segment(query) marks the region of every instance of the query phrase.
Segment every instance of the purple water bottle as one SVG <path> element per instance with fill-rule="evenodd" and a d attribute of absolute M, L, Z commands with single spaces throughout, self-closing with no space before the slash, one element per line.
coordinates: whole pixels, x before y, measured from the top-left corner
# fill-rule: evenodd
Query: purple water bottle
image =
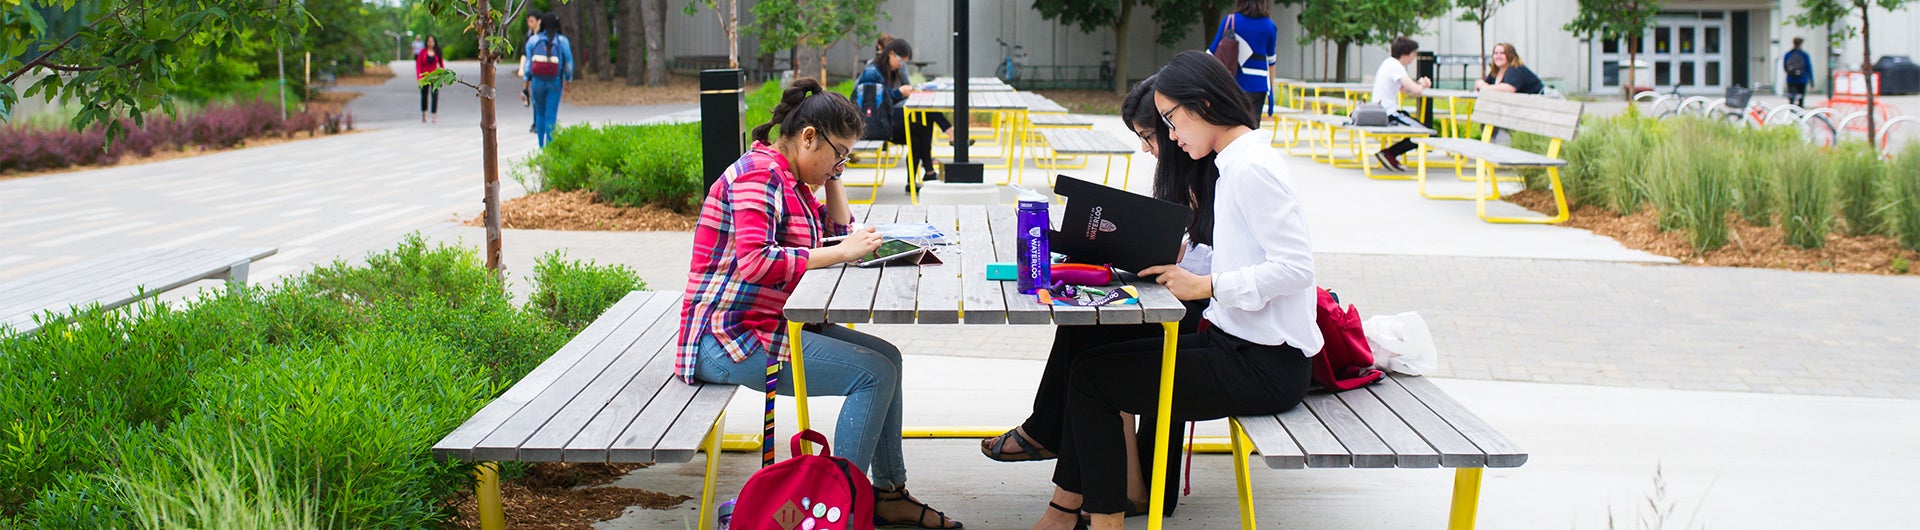
<path fill-rule="evenodd" d="M 1044 196 L 1030 189 L 1020 188 L 1015 191 L 1018 198 L 1018 209 L 1017 214 L 1019 274 L 1017 281 L 1019 291 L 1024 294 L 1032 294 L 1037 290 L 1050 286 L 1051 255 L 1048 232 L 1050 227 L 1049 200 Z"/>

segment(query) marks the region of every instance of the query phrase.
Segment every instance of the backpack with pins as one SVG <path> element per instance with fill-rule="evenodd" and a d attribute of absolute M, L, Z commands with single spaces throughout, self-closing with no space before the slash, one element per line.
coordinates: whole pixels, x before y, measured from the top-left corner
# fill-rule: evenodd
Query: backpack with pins
<path fill-rule="evenodd" d="M 561 57 L 553 54 L 554 41 L 558 36 L 548 36 L 541 39 L 540 44 L 545 44 L 543 53 L 530 55 L 529 59 L 531 75 L 537 78 L 550 80 L 556 78 L 560 75 L 560 66 Z"/>

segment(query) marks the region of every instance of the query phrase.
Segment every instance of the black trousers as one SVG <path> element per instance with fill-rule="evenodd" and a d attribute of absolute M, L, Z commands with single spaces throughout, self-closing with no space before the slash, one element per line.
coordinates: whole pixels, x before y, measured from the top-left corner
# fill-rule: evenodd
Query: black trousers
<path fill-rule="evenodd" d="M 1397 159 L 1418 146 L 1409 139 L 1402 139 L 1394 144 L 1382 150 Z M 1397 110 L 1389 116 L 1389 124 L 1420 124 L 1425 125 L 1412 115 L 1403 110 Z"/>
<path fill-rule="evenodd" d="M 953 127 L 944 113 L 923 113 L 925 119 L 915 123 L 907 122 L 905 109 L 901 107 L 894 123 L 903 125 L 896 125 L 891 142 L 896 144 L 905 143 L 911 134 L 912 161 L 923 170 L 934 170 L 934 163 L 932 155 L 932 131 L 935 126 L 945 129 Z"/>
<path fill-rule="evenodd" d="M 1149 416 L 1157 410 L 1162 344 L 1158 338 L 1111 344 L 1080 353 L 1069 371 L 1066 425 L 1053 480 L 1061 489 L 1084 495 L 1083 511 L 1097 514 L 1121 513 L 1129 507 L 1125 492 L 1124 440 L 1119 432 L 1121 411 Z M 1309 387 L 1310 359 L 1290 345 L 1270 346 L 1248 342 L 1214 327 L 1207 331 L 1180 336 L 1174 387 L 1173 422 L 1210 420 L 1239 415 L 1279 413 L 1298 405 Z M 1152 451 L 1142 446 L 1143 456 Z"/>
<path fill-rule="evenodd" d="M 1053 450 L 1061 449 L 1066 427 L 1068 384 L 1070 370 L 1079 354 L 1100 347 L 1131 341 L 1150 341 L 1158 345 L 1164 334 L 1162 326 L 1157 324 L 1082 326 L 1059 326 L 1036 393 L 1032 413 L 1019 427 L 1040 446 Z M 1151 470 L 1151 450 L 1155 435 L 1154 411 L 1149 410 L 1136 422 L 1140 470 Z M 1180 335 L 1195 333 L 1202 313 L 1208 304 L 1206 300 L 1186 302 L 1187 312 L 1179 327 Z M 1177 504 L 1179 485 L 1178 480 L 1169 480 L 1163 493 L 1169 514 Z M 1184 432 L 1177 426 L 1165 435 L 1171 448 L 1184 442 Z M 1181 459 L 1169 458 L 1165 468 L 1168 477 L 1178 477 L 1181 469 Z"/>
<path fill-rule="evenodd" d="M 1804 100 L 1807 87 L 1807 83 L 1800 83 L 1788 82 L 1786 91 L 1789 103 L 1799 106 L 1804 106 Z"/>
<path fill-rule="evenodd" d="M 429 112 L 437 114 L 438 89 L 426 86 L 420 87 L 421 97 L 421 109 L 422 113 Z"/>

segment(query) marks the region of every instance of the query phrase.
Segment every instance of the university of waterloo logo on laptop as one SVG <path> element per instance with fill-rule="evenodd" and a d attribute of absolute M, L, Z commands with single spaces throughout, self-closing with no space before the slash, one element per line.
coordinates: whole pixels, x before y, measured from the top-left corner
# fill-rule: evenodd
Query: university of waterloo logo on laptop
<path fill-rule="evenodd" d="M 1085 238 L 1090 241 L 1097 240 L 1098 233 L 1109 233 L 1117 231 L 1117 226 L 1113 223 L 1103 218 L 1103 208 L 1098 206 L 1091 208 L 1085 234 Z"/>

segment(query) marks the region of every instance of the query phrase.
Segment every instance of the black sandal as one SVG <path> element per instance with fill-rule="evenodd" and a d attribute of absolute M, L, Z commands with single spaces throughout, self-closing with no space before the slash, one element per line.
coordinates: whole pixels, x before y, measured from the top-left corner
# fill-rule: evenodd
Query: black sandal
<path fill-rule="evenodd" d="M 964 528 L 963 524 L 946 516 L 938 510 L 933 510 L 930 506 L 911 497 L 909 493 L 903 488 L 891 491 L 875 488 L 874 490 L 876 505 L 874 516 L 874 522 L 877 527 L 886 528 L 910 528 L 950 530 Z M 892 521 L 883 518 L 879 513 L 877 505 L 882 502 L 893 502 L 903 501 L 921 509 L 919 515 L 911 520 Z M 935 513 L 941 523 L 950 523 L 954 526 L 926 526 L 925 521 L 925 515 L 929 512 Z"/>
<path fill-rule="evenodd" d="M 1048 504 L 1051 509 L 1074 515 L 1077 521 L 1071 530 L 1089 530 L 1090 526 L 1090 516 L 1077 509 L 1070 509 L 1053 502 L 1049 501 Z"/>
<path fill-rule="evenodd" d="M 982 446 L 981 450 L 984 455 L 993 460 L 1004 462 L 1043 461 L 1057 458 L 1057 454 L 1035 443 L 1029 442 L 1026 437 L 1020 434 L 1017 428 L 991 439 L 991 444 Z M 1015 456 L 1010 456 L 1003 450 L 1009 437 L 1021 451 Z"/>

